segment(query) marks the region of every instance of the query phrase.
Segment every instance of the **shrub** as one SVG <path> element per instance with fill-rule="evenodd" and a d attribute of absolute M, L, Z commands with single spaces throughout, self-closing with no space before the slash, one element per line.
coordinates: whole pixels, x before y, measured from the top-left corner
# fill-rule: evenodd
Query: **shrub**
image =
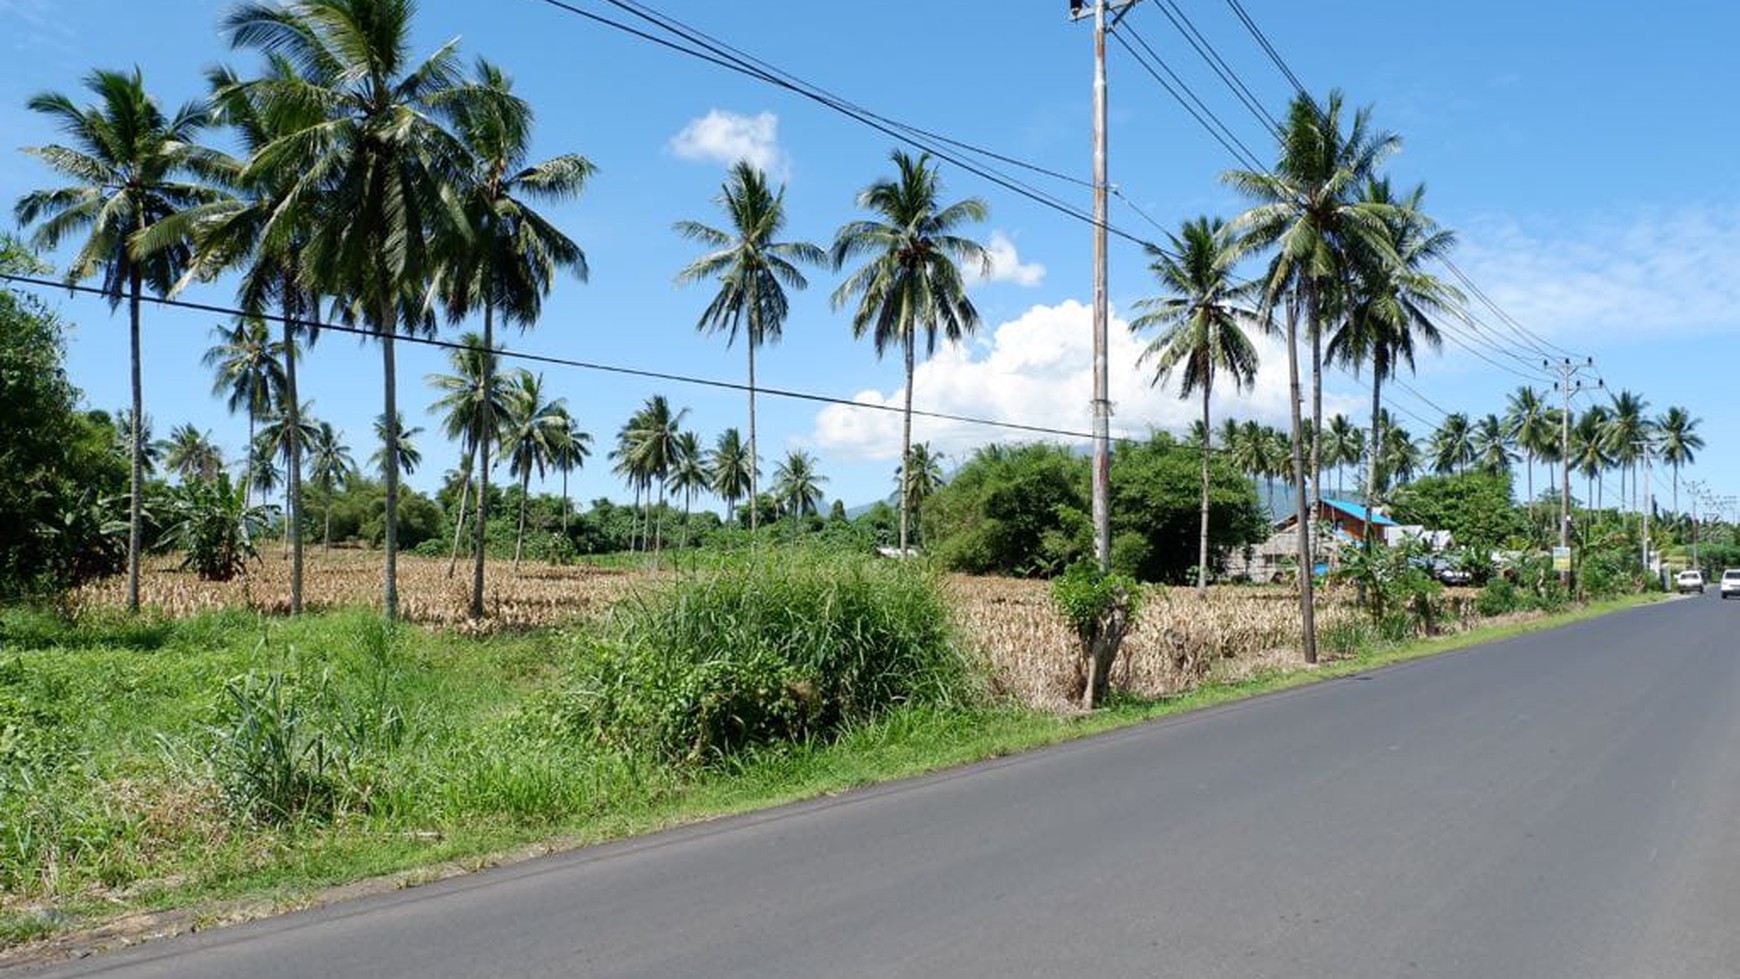
<path fill-rule="evenodd" d="M 1495 578 L 1484 587 L 1476 598 L 1475 607 L 1477 613 L 1484 617 L 1492 617 L 1507 614 L 1517 610 L 1522 602 L 1516 587 L 1510 580 Z"/>
<path fill-rule="evenodd" d="M 345 761 L 337 745 L 322 731 L 305 704 L 283 674 L 276 673 L 233 680 L 226 686 L 220 721 L 210 729 L 212 739 L 208 755 L 214 774 L 234 812 L 263 823 L 286 823 L 299 816 L 325 817 L 334 813 L 340 798 L 340 780 Z"/>
<path fill-rule="evenodd" d="M 253 541 L 263 533 L 269 521 L 270 513 L 266 507 L 249 506 L 242 487 L 232 485 L 227 473 L 220 472 L 215 479 L 194 481 L 172 491 L 167 506 L 170 524 L 164 533 L 166 541 L 185 554 L 183 567 L 193 569 L 204 580 L 227 581 L 245 571 L 247 562 L 258 557 Z"/>
<path fill-rule="evenodd" d="M 557 707 L 567 724 L 613 746 L 653 748 L 675 759 L 706 762 L 748 745 L 831 737 L 846 725 L 870 718 L 899 704 L 948 702 L 969 692 L 969 671 L 952 638 L 948 610 L 930 573 L 906 564 L 840 558 L 797 565 L 756 562 L 676 582 L 662 591 L 617 609 L 571 692 Z"/>
<path fill-rule="evenodd" d="M 1079 678 L 1085 707 L 1091 708 L 1103 702 L 1109 692 L 1110 673 L 1124 638 L 1135 625 L 1140 595 L 1137 583 L 1126 575 L 1102 572 L 1094 563 L 1083 561 L 1071 565 L 1052 583 L 1051 594 L 1054 607 L 1078 637 L 1081 653 Z"/>

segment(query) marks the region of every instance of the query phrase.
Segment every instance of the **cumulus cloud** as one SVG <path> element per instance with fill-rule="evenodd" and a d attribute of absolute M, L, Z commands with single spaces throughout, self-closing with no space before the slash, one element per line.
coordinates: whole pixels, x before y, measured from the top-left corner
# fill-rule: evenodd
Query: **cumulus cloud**
<path fill-rule="evenodd" d="M 1080 432 L 1091 429 L 1091 308 L 1074 300 L 1054 305 L 1036 305 L 1014 320 L 1002 324 L 979 342 L 947 345 L 917 368 L 914 389 L 917 409 Z M 1136 366 L 1143 340 L 1130 334 L 1126 322 L 1112 317 L 1109 354 L 1114 435 L 1141 437 L 1154 428 L 1182 432 L 1201 414 L 1198 398 L 1179 399 L 1176 381 L 1153 388 L 1151 369 Z M 818 413 L 809 441 L 825 451 L 856 459 L 890 460 L 899 458 L 901 414 L 832 404 Z M 1284 424 L 1287 417 L 1287 374 L 1284 344 L 1269 337 L 1254 337 L 1262 363 L 1254 390 L 1235 394 L 1230 388 L 1216 393 L 1212 405 L 1216 420 L 1226 417 L 1255 418 L 1269 424 Z M 913 437 L 957 458 L 986 443 L 1071 439 L 915 417 Z M 891 391 L 865 390 L 852 399 L 862 405 L 901 406 L 903 387 Z M 1325 393 L 1325 413 L 1356 412 L 1359 400 Z"/>
<path fill-rule="evenodd" d="M 991 262 L 990 273 L 986 274 L 980 266 L 969 262 L 963 270 L 968 285 L 975 285 L 985 282 L 1009 282 L 1024 287 L 1039 286 L 1044 280 L 1047 271 L 1044 265 L 1037 263 L 1022 263 L 1015 242 L 1002 231 L 994 231 L 986 245 Z"/>
<path fill-rule="evenodd" d="M 729 166 L 743 160 L 771 174 L 783 176 L 789 172 L 789 159 L 778 143 L 779 116 L 772 112 L 764 112 L 751 116 L 713 108 L 706 115 L 690 121 L 669 143 L 672 153 L 685 160 L 714 162 Z"/>
<path fill-rule="evenodd" d="M 1601 342 L 1641 336 L 1686 336 L 1740 329 L 1740 209 L 1731 206 L 1642 214 L 1579 224 L 1523 226 L 1512 220 L 1494 221 L 1468 228 L 1458 262 L 1501 307 L 1530 329 L 1576 349 L 1587 349 Z M 1476 304 L 1474 311 L 1491 322 L 1490 312 Z"/>

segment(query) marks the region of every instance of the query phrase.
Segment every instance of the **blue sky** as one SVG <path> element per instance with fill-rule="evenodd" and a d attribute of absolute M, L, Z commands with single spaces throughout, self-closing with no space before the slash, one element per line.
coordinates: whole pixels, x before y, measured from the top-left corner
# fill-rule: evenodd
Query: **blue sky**
<path fill-rule="evenodd" d="M 1245 4 L 1310 88 L 1340 87 L 1406 140 L 1391 169 L 1399 183 L 1427 182 L 1429 210 L 1462 236 L 1455 260 L 1511 315 L 1553 343 L 1594 357 L 1607 385 L 1639 390 L 1657 411 L 1682 404 L 1702 419 L 1708 447 L 1693 473 L 1726 494 L 1740 482 L 1740 416 L 1726 408 L 1740 319 L 1740 136 L 1731 124 L 1740 10 L 1728 4 L 1473 0 L 1453 5 L 1249 0 Z M 853 193 L 888 170 L 889 138 L 793 96 L 594 25 L 534 0 L 422 0 L 417 39 L 423 51 L 458 36 L 466 53 L 504 64 L 538 113 L 537 155 L 582 151 L 600 170 L 584 198 L 551 213 L 588 251 L 593 280 L 560 284 L 539 328 L 509 346 L 580 359 L 740 381 L 742 352 L 693 329 L 708 292 L 671 281 L 696 251 L 669 230 L 677 219 L 720 220 L 713 201 L 728 162 L 745 154 L 787 181 L 792 236 L 825 243 L 854 212 Z M 883 114 L 1083 177 L 1090 151 L 1090 36 L 1065 20 L 1063 0 L 828 2 L 660 0 L 661 9 Z M 1087 427 L 1089 229 L 955 168 L 944 168 L 950 194 L 987 199 L 992 217 L 979 231 L 999 254 L 995 275 L 973 289 L 985 323 L 976 340 L 921 367 L 914 397 L 923 408 L 1075 429 Z M 0 142 L 11 148 L 54 138 L 23 102 L 43 88 L 75 93 L 88 68 L 140 66 L 163 102 L 199 97 L 203 68 L 224 60 L 246 70 L 255 56 L 227 50 L 216 32 L 221 0 L 0 0 Z M 1112 179 L 1132 202 L 1167 226 L 1200 213 L 1234 215 L 1242 205 L 1217 179 L 1233 160 L 1113 44 Z M 896 404 L 903 381 L 897 360 L 879 361 L 827 302 L 838 277 L 817 269 L 809 291 L 796 295 L 784 342 L 761 357 L 762 384 Z M 856 505 L 889 492 L 898 451 L 898 415 L 762 399 L 763 465 L 797 446 L 819 455 L 830 493 Z M 650 393 L 668 394 L 705 439 L 745 418 L 740 394 L 549 367 L 546 379 L 598 438 L 599 454 L 572 485 L 577 498 L 627 495 L 601 458 L 621 422 Z M 145 354 L 146 401 L 159 433 L 190 419 L 238 451 L 246 422 L 225 415 L 198 363 L 216 319 L 208 314 L 149 310 Z M 379 354 L 345 337 L 326 336 L 306 359 L 303 395 L 367 457 L 370 419 L 379 412 Z M 126 400 L 126 331 L 100 301 L 55 292 L 51 299 L 78 328 L 70 344 L 72 376 L 97 406 Z M 1494 412 L 1521 379 L 1452 348 L 1422 362 L 1412 387 L 1445 410 Z M 1272 152 L 1261 131 L 1150 2 L 1127 20 L 1261 156 Z M 1134 368 L 1134 340 L 1114 337 L 1115 430 L 1183 427 L 1197 409 Z M 1275 114 L 1291 91 L 1222 1 L 1194 0 L 1185 9 Z M 406 349 L 400 356 L 401 405 L 424 434 L 425 467 L 412 482 L 429 489 L 458 461 L 420 410 L 432 397 L 421 379 L 444 365 L 440 351 Z M 1283 419 L 1285 356 L 1267 342 L 1257 391 L 1216 401 L 1216 415 Z M 1152 290 L 1139 250 L 1113 240 L 1111 293 L 1117 315 Z M 0 201 L 53 181 L 33 159 L 0 152 Z M 918 431 L 956 459 L 1003 432 L 921 422 Z M 1364 423 L 1364 385 L 1333 375 L 1328 402 Z M 1410 393 L 1395 392 L 1395 406 L 1418 435 L 1442 414 Z M 1120 204 L 1112 221 L 1148 236 L 1160 233 Z M 229 283 L 191 289 L 189 300 L 228 302 Z M 1085 189 L 1055 182 L 1046 188 L 1085 206 Z"/>

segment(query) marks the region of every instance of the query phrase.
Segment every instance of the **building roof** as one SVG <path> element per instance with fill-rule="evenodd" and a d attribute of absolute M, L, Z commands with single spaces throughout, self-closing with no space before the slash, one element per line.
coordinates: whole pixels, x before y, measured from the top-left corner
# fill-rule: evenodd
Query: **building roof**
<path fill-rule="evenodd" d="M 1364 505 L 1335 499 L 1323 498 L 1321 502 L 1325 505 L 1361 521 L 1377 526 L 1398 526 L 1395 521 L 1379 512 L 1369 511 L 1372 515 L 1368 517 L 1368 510 Z"/>

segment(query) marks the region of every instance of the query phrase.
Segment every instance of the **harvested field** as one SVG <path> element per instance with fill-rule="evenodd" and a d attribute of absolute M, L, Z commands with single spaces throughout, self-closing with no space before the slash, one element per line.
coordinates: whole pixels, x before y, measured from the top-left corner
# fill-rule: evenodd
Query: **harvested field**
<path fill-rule="evenodd" d="M 1117 687 L 1142 696 L 1160 696 L 1188 690 L 1206 678 L 1233 680 L 1299 661 L 1299 622 L 1296 598 L 1287 588 L 1215 587 L 1205 603 L 1189 588 L 1150 590 L 1136 631 L 1126 642 L 1113 679 Z M 464 565 L 449 579 L 446 559 L 403 555 L 399 565 L 400 610 L 407 621 L 464 633 L 549 626 L 600 616 L 623 597 L 672 573 L 526 563 L 515 576 L 508 562 L 491 562 L 488 592 L 490 617 L 481 625 L 468 619 L 469 577 Z M 1069 703 L 1080 687 L 1074 639 L 1052 610 L 1046 582 L 950 575 L 947 587 L 964 637 L 988 663 L 999 689 L 1031 705 L 1053 707 Z M 142 582 L 143 602 L 176 618 L 223 608 L 250 608 L 278 614 L 288 610 L 289 563 L 273 550 L 243 579 L 225 583 L 201 581 L 168 556 L 149 560 Z M 337 550 L 307 554 L 304 598 L 310 610 L 377 604 L 383 567 L 378 551 Z M 1318 614 L 1320 637 L 1362 618 L 1346 595 L 1332 590 L 1320 596 Z M 124 601 L 124 579 L 114 578 L 87 587 L 76 597 L 81 606 L 120 606 Z"/>
<path fill-rule="evenodd" d="M 508 561 L 489 562 L 486 595 L 489 617 L 482 626 L 469 620 L 470 569 L 463 561 L 450 579 L 447 559 L 401 554 L 397 567 L 401 617 L 410 622 L 469 633 L 481 629 L 525 629 L 596 617 L 636 585 L 654 577 L 648 572 L 603 569 L 582 565 L 559 567 L 533 562 L 523 563 L 517 576 Z M 178 558 L 160 556 L 147 560 L 141 583 L 141 603 L 177 618 L 225 608 L 251 608 L 276 615 L 288 612 L 290 565 L 278 550 L 270 550 L 245 576 L 229 582 L 201 581 L 193 572 L 178 570 Z M 305 557 L 304 600 L 308 610 L 380 605 L 384 560 L 379 552 L 336 549 L 326 555 L 313 548 Z M 115 577 L 86 587 L 75 597 L 80 607 L 125 605 L 125 578 Z"/>
<path fill-rule="evenodd" d="M 1137 629 L 1125 642 L 1113 676 L 1115 687 L 1143 696 L 1160 696 L 1189 690 L 1210 675 L 1218 679 L 1240 679 L 1269 668 L 1300 663 L 1300 626 L 1297 594 L 1281 587 L 1216 587 L 1204 602 L 1189 588 L 1149 590 L 1141 610 Z M 955 577 L 950 584 L 962 629 L 987 658 L 1001 687 L 1025 703 L 1058 707 L 1074 700 L 1084 682 L 1077 672 L 1078 654 L 1074 636 L 1052 610 L 1046 583 L 1011 579 Z M 1320 636 L 1362 615 L 1343 596 L 1331 591 L 1319 596 L 1317 615 Z"/>

